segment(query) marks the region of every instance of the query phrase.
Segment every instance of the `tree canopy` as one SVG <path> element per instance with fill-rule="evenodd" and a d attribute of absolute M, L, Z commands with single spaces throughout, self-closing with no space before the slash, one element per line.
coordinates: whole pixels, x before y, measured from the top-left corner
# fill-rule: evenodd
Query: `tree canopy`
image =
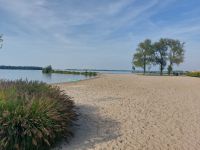
<path fill-rule="evenodd" d="M 143 68 L 144 75 L 146 72 L 146 66 L 150 64 L 151 62 L 151 57 L 153 52 L 153 48 L 152 43 L 150 39 L 147 39 L 143 42 L 139 43 L 138 48 L 137 47 L 136 52 L 133 57 L 133 67 L 136 68 L 134 67 L 139 67 Z"/>
<path fill-rule="evenodd" d="M 160 39 L 158 43 L 157 41 L 154 45 L 154 55 L 153 53 L 154 57 L 153 55 L 154 59 L 154 63 L 159 65 L 160 67 L 160 75 L 164 74 L 163 73 L 163 71 L 165 67 L 167 64 L 167 47 L 165 43 L 164 39 Z"/>
<path fill-rule="evenodd" d="M 51 73 L 53 70 L 51 65 L 48 66 L 43 68 L 42 71 L 44 73 Z"/>
<path fill-rule="evenodd" d="M 173 66 L 174 64 L 179 65 L 181 63 L 183 63 L 184 59 L 184 44 L 186 43 L 182 42 L 178 41 L 180 40 L 168 39 L 164 39 L 165 42 L 168 48 L 168 54 L 169 64 L 168 68 L 172 68 L 170 69 L 173 70 Z M 171 72 L 172 71 L 168 70 L 169 74 L 171 74 Z"/>
<path fill-rule="evenodd" d="M 144 74 L 145 74 L 147 65 L 159 65 L 160 71 L 160 75 L 164 74 L 163 73 L 163 71 L 167 65 L 168 63 L 168 72 L 170 75 L 173 70 L 173 66 L 174 64 L 178 65 L 184 61 L 184 52 L 185 54 L 184 45 L 185 43 L 178 40 L 171 39 L 165 38 L 161 38 L 160 40 L 154 43 L 152 43 L 150 39 L 147 39 L 143 42 L 139 43 L 138 48 L 137 46 L 136 52 L 133 57 L 133 61 L 132 63 L 134 68 L 137 67 L 143 68 Z"/>

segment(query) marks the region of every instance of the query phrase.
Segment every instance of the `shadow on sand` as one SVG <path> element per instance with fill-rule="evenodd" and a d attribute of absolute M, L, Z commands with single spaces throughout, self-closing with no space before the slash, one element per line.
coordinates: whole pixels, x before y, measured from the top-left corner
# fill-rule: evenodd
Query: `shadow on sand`
<path fill-rule="evenodd" d="M 97 114 L 98 110 L 96 107 L 89 106 L 85 105 L 81 105 L 77 106 L 77 112 L 79 113 L 79 117 L 77 122 L 78 126 L 74 127 L 74 138 L 70 139 L 68 143 L 65 142 L 59 149 L 64 150 L 84 150 L 95 147 L 94 146 L 94 145 L 102 142 L 106 142 L 116 138 L 120 136 L 117 131 L 118 131 L 119 127 L 119 123 L 109 118 L 105 118 Z"/>

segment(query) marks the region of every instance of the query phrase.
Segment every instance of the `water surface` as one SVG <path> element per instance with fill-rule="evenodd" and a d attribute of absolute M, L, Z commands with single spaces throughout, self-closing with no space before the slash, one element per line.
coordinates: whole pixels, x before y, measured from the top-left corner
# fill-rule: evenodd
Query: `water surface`
<path fill-rule="evenodd" d="M 0 69 L 0 79 L 9 80 L 15 80 L 19 79 L 28 80 L 34 80 L 41 81 L 47 83 L 54 83 L 69 82 L 83 80 L 88 78 L 90 78 L 82 75 L 78 75 L 58 74 L 43 74 L 41 70 L 12 70 Z"/>

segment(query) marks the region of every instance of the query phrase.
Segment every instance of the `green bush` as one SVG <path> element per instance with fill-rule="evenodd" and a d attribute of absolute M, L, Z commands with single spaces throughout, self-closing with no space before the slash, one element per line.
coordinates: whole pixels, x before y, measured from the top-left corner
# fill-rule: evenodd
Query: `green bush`
<path fill-rule="evenodd" d="M 53 70 L 51 65 L 48 66 L 42 69 L 42 72 L 45 73 L 51 73 Z"/>
<path fill-rule="evenodd" d="M 58 142 L 65 138 L 72 136 L 71 127 L 76 119 L 77 115 L 74 109 L 74 104 L 70 97 L 64 94 L 59 88 L 48 85 L 44 83 L 23 81 L 19 80 L 20 81 L 1 81 L 0 84 L 0 149 L 9 150 L 44 150 L 49 149 L 53 146 Z"/>
<path fill-rule="evenodd" d="M 82 75 L 89 76 L 97 76 L 97 73 L 96 72 L 92 72 L 84 71 L 86 72 L 81 72 Z"/>
<path fill-rule="evenodd" d="M 200 72 L 190 72 L 186 73 L 187 76 L 196 77 L 200 77 Z"/>

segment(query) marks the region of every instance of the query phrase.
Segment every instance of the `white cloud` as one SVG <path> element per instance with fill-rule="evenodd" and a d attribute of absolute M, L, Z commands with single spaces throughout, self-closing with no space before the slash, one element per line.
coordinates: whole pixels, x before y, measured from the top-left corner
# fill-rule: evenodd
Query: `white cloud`
<path fill-rule="evenodd" d="M 7 35 L 7 42 L 16 46 L 20 43 L 25 45 L 24 48 L 30 47 L 39 51 L 50 52 L 54 51 L 57 52 L 71 51 L 82 52 L 92 51 L 98 53 L 99 51 L 110 52 L 115 51 L 118 55 L 125 51 L 127 59 L 129 59 L 130 51 L 136 47 L 137 43 L 146 38 L 151 38 L 155 40 L 161 37 L 168 37 L 179 38 L 188 41 L 194 40 L 195 36 L 199 35 L 200 27 L 200 19 L 198 15 L 193 19 L 190 18 L 191 13 L 193 15 L 198 11 L 192 10 L 189 12 L 184 12 L 187 17 L 183 20 L 172 24 L 167 23 L 160 18 L 161 22 L 157 22 L 151 18 L 176 2 L 178 0 L 169 0 L 165 1 L 159 0 L 146 0 L 142 1 L 138 0 L 104 0 L 100 1 L 96 0 L 89 0 L 85 1 L 81 0 L 51 1 L 45 0 L 0 0 L 0 11 L 3 11 L 7 18 L 2 19 L 0 24 L 6 29 Z M 18 46 L 22 49 L 23 49 L 23 46 Z"/>

